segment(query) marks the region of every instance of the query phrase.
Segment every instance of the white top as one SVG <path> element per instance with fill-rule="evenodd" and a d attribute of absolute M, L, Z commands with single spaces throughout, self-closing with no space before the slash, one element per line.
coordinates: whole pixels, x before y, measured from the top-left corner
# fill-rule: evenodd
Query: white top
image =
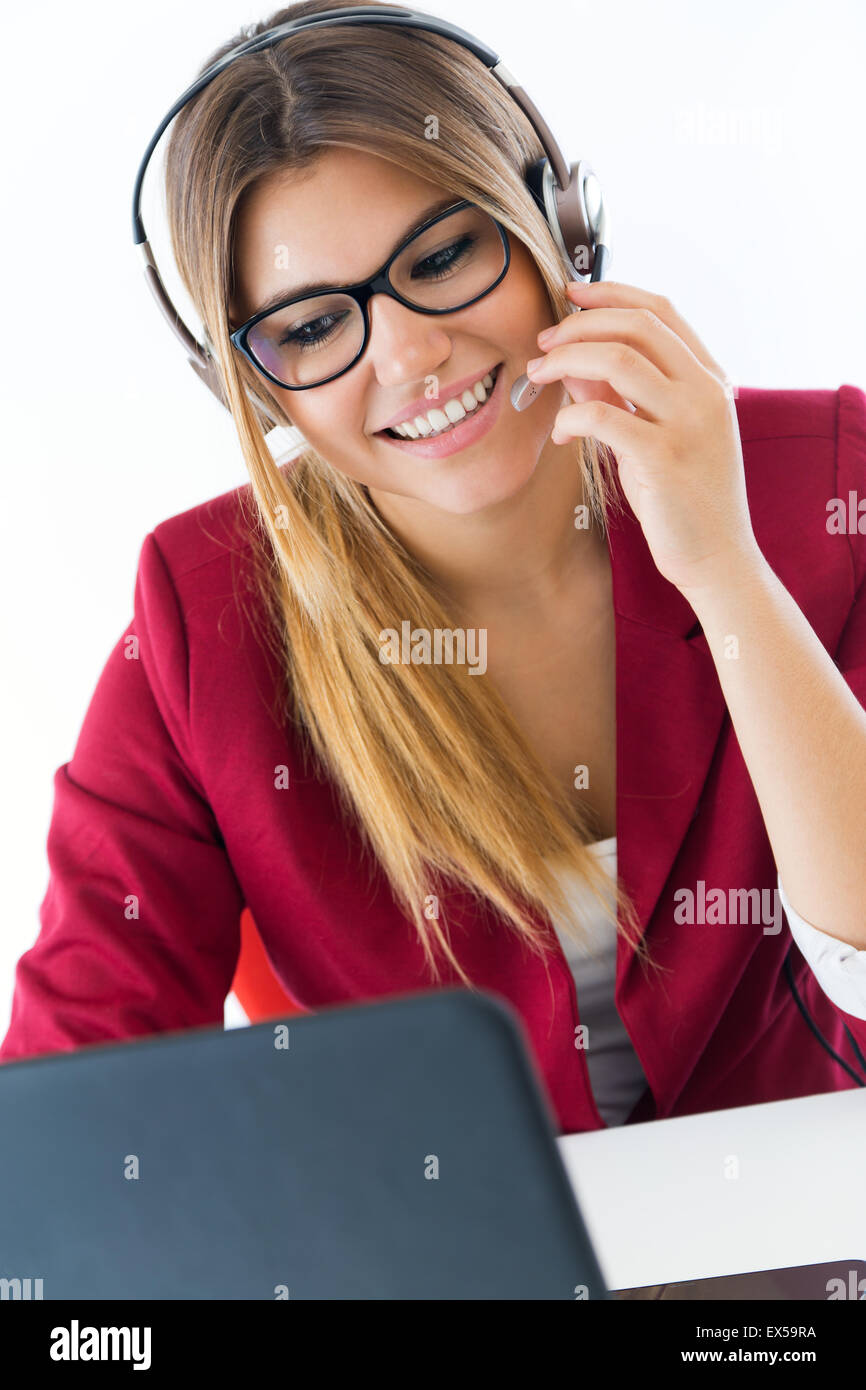
<path fill-rule="evenodd" d="M 623 1124 L 648 1084 L 634 1048 L 614 1002 L 617 947 L 616 924 L 605 917 L 598 902 L 569 869 L 556 870 L 572 910 L 590 935 L 591 954 L 563 931 L 560 917 L 551 913 L 553 925 L 570 966 L 578 993 L 580 1021 L 587 1029 L 585 1052 L 596 1107 L 608 1126 Z M 779 895 L 792 935 L 825 993 L 836 1006 L 855 1017 L 866 1020 L 866 951 L 838 940 L 805 921 L 791 908 L 777 874 Z M 617 869 L 617 840 L 615 836 L 587 846 L 599 857 L 614 883 Z"/>

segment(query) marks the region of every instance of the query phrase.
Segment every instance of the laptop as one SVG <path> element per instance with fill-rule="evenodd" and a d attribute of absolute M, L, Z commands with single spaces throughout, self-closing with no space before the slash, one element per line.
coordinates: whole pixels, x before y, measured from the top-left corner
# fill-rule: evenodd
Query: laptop
<path fill-rule="evenodd" d="M 0 1261 L 3 1296 L 104 1300 L 606 1299 L 610 1297 L 557 1145 L 555 1118 L 519 1016 L 501 997 L 458 987 L 408 994 L 237 1028 L 195 1028 L 0 1065 Z"/>

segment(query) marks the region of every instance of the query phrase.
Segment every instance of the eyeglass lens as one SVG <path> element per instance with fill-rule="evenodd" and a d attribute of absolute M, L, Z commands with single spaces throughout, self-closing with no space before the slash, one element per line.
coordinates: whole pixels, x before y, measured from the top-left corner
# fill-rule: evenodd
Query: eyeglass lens
<path fill-rule="evenodd" d="M 395 290 L 418 308 L 457 310 L 490 289 L 505 268 L 506 251 L 496 223 L 481 209 L 471 206 L 456 210 L 413 238 L 390 266 L 389 279 Z M 311 296 L 269 314 L 251 329 L 246 343 L 256 360 L 286 386 L 310 386 L 325 380 L 346 368 L 357 357 L 364 339 L 364 316 L 359 304 L 343 293 Z"/>

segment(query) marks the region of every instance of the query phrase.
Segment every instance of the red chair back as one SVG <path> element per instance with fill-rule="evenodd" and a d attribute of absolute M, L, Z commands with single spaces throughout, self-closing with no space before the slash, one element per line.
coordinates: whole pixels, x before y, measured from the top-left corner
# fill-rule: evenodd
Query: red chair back
<path fill-rule="evenodd" d="M 275 975 L 249 909 L 245 908 L 240 916 L 241 947 L 232 986 L 233 991 L 251 1023 L 261 1022 L 270 1018 L 306 1012 L 289 997 Z"/>

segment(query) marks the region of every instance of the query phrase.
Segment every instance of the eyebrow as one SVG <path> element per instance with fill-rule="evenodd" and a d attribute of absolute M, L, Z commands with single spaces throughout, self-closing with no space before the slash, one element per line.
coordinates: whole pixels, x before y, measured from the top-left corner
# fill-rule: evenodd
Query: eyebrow
<path fill-rule="evenodd" d="M 308 281 L 293 288 L 284 287 L 262 300 L 254 310 L 248 315 L 248 319 L 275 308 L 287 300 L 304 295 L 312 295 L 333 287 L 331 281 Z M 461 199 L 451 195 L 439 200 L 419 213 L 414 222 L 393 245 L 391 255 L 405 241 L 413 235 L 427 222 Z"/>

